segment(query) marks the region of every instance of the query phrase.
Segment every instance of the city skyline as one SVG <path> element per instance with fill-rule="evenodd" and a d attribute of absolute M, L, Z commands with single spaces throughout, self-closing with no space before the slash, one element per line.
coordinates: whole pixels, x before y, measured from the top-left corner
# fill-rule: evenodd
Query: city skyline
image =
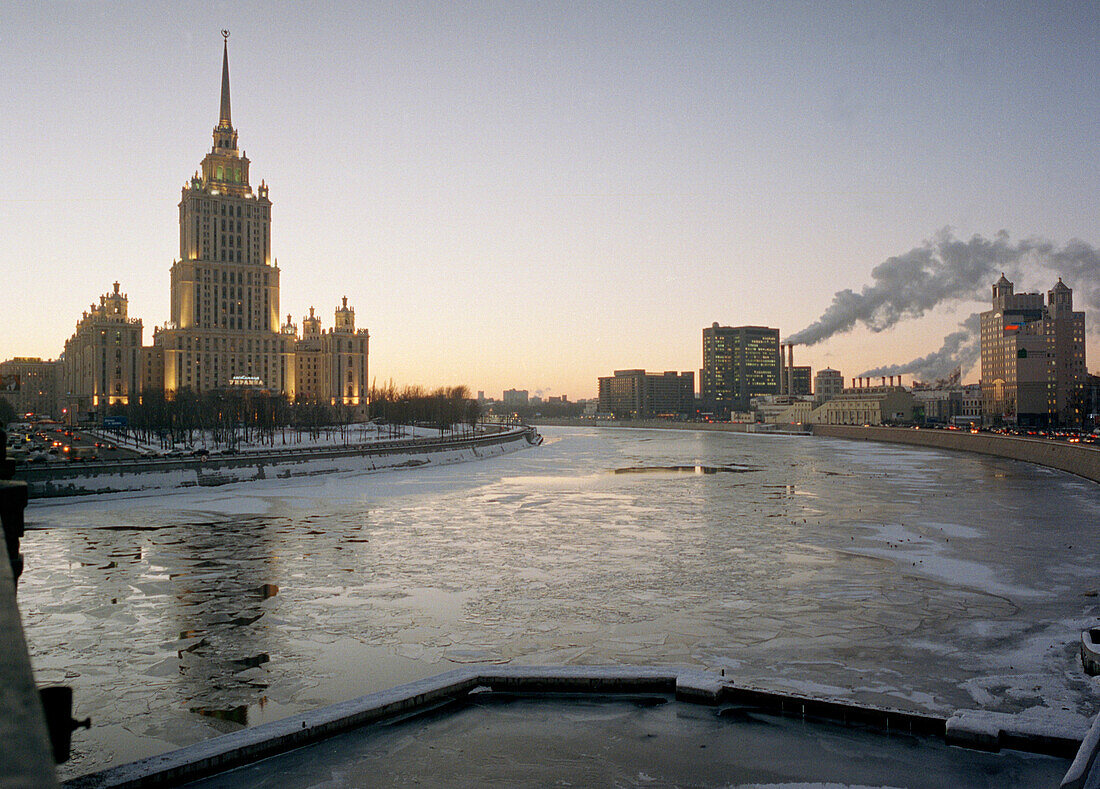
<path fill-rule="evenodd" d="M 337 280 L 374 336 L 370 377 L 402 384 L 463 384 L 492 393 L 515 387 L 578 398 L 595 396 L 596 379 L 612 368 L 699 369 L 698 333 L 711 324 L 778 326 L 783 339 L 814 324 L 839 290 L 871 284 L 871 269 L 953 226 L 955 238 L 1050 238 L 1056 249 L 1093 231 L 1098 144 L 1094 139 L 1096 54 L 1085 44 L 1099 16 L 1089 7 L 993 11 L 881 6 L 811 9 L 791 5 L 646 8 L 607 4 L 581 9 L 419 6 L 272 13 L 258 3 L 171 18 L 171 6 L 141 6 L 120 32 L 114 7 L 92 4 L 52 12 L 34 6 L 0 11 L 10 36 L 0 56 L 15 85 L 2 123 L 10 140 L 27 140 L 0 153 L 11 187 L 0 196 L 0 218 L 8 236 L 0 255 L 10 285 L 0 296 L 5 321 L 0 356 L 57 356 L 86 306 L 118 279 L 148 331 L 168 318 L 168 271 L 178 250 L 176 195 L 217 112 L 220 28 L 232 30 L 234 120 L 259 179 L 270 184 L 275 208 L 272 250 L 283 272 L 283 311 L 300 321 L 310 306 L 327 312 Z M 796 363 L 841 369 L 847 377 L 930 353 L 986 299 L 984 272 L 973 293 L 877 334 L 859 325 L 796 353 Z M 1019 289 L 1045 292 L 1058 271 L 1034 268 L 1017 273 Z M 1088 353 L 1100 350 L 1090 323 Z M 1088 285 L 1067 274 L 1078 294 Z"/>

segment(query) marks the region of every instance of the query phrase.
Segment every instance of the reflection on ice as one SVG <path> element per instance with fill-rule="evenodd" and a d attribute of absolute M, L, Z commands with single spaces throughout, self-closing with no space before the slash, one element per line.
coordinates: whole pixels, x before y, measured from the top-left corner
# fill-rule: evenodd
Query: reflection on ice
<path fill-rule="evenodd" d="M 1092 690 L 1075 656 L 1080 629 L 1096 625 L 1095 568 L 1100 548 L 1085 532 L 1100 516 L 1100 496 L 1073 478 L 998 459 L 831 440 L 684 432 L 547 429 L 553 440 L 526 453 L 478 463 L 354 477 L 266 481 L 235 492 L 209 489 L 116 500 L 31 504 L 20 599 L 38 681 L 74 684 L 78 717 L 91 715 L 97 726 L 77 736 L 69 775 L 194 742 L 245 722 L 207 712 L 244 710 L 248 725 L 436 674 L 462 663 L 680 664 L 733 672 L 744 681 L 790 691 L 818 687 L 859 700 L 941 713 L 977 703 L 989 709 L 1080 716 L 1094 712 Z M 756 469 L 752 475 L 697 470 Z"/>

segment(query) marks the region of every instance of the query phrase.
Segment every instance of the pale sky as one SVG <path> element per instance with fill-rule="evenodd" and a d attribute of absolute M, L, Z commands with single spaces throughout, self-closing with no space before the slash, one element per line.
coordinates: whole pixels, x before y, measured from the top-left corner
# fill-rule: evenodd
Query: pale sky
<path fill-rule="evenodd" d="M 819 317 L 839 288 L 862 288 L 875 265 L 951 227 L 960 237 L 997 233 L 1099 244 L 1097 196 L 1100 191 L 1100 12 L 1095 4 L 859 3 L 206 3 L 8 2 L 0 5 L 0 72 L 3 76 L 0 211 L 0 356 L 57 356 L 83 310 L 118 279 L 150 343 L 153 327 L 169 318 L 169 268 L 177 255 L 179 190 L 209 149 L 218 109 L 222 28 L 229 28 L 234 123 L 251 162 L 253 186 L 266 179 L 273 204 L 273 249 L 282 270 L 281 312 L 300 318 L 313 304 L 328 326 L 343 294 L 371 333 L 370 376 L 381 382 L 466 385 L 495 397 L 509 387 L 579 398 L 596 394 L 596 377 L 620 368 L 699 370 L 703 326 L 765 324 L 791 335 Z M 962 304 L 878 334 L 860 328 L 796 353 L 796 363 L 839 368 L 847 375 L 926 354 L 983 302 Z M 1054 282 L 1045 272 L 1016 285 L 1045 292 Z M 1089 361 L 1095 370 L 1100 347 L 1090 313 Z"/>

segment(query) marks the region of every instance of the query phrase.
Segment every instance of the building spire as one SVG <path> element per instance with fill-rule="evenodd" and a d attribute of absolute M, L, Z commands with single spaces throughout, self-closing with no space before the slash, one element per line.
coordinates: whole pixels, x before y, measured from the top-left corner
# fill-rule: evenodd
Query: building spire
<path fill-rule="evenodd" d="M 224 128 L 232 128 L 229 73 L 227 44 L 229 35 L 229 31 L 224 28 L 221 32 L 224 41 L 223 46 L 223 59 L 219 127 Z"/>

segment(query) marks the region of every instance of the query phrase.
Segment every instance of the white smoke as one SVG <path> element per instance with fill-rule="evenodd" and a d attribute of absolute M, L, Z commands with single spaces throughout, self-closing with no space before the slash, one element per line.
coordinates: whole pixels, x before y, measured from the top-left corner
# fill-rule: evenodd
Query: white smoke
<path fill-rule="evenodd" d="M 1006 230 L 996 233 L 991 240 L 976 234 L 967 241 L 957 239 L 947 227 L 930 240 L 901 255 L 890 257 L 871 270 L 873 282 L 857 293 L 850 289 L 838 291 L 820 318 L 788 339 L 791 344 L 813 345 L 860 325 L 879 333 L 908 318 L 918 318 L 939 307 L 985 299 L 993 282 L 1003 271 L 1011 280 L 1043 273 L 1053 281 L 1061 275 L 1075 291 L 1075 307 L 1089 309 L 1100 308 L 1100 251 L 1085 242 L 1074 239 L 1061 246 L 1042 239 L 1028 239 L 1012 242 Z M 869 371 L 863 375 L 911 373 L 930 378 L 941 377 L 956 366 L 973 364 L 978 355 L 978 332 L 977 315 L 970 316 L 960 330 L 947 336 L 940 350 L 906 363 Z"/>
<path fill-rule="evenodd" d="M 940 349 L 906 363 L 880 367 L 865 371 L 859 375 L 871 377 L 899 375 L 909 373 L 921 380 L 931 380 L 944 377 L 948 371 L 960 366 L 964 371 L 977 361 L 980 351 L 979 337 L 980 325 L 980 316 L 974 312 L 960 325 L 961 329 L 946 336 Z"/>

